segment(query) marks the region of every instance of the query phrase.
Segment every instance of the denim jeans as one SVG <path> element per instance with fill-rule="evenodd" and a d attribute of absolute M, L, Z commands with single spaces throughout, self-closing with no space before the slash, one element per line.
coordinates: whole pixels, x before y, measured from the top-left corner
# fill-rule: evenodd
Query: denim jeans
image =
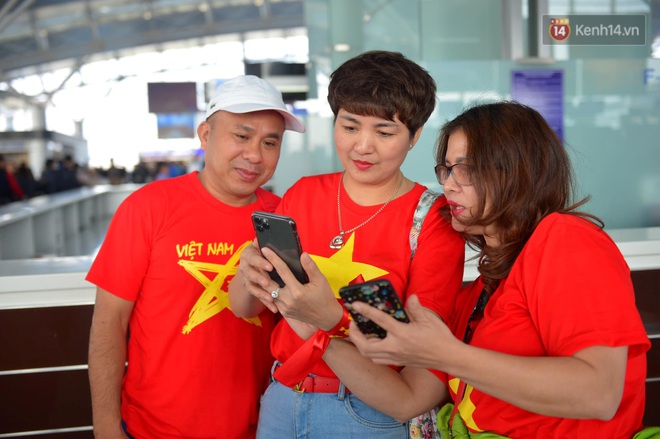
<path fill-rule="evenodd" d="M 408 423 L 401 423 L 389 416 L 367 405 L 354 395 L 346 392 L 342 384 L 338 393 L 297 393 L 273 379 L 262 397 L 257 433 L 257 439 L 335 439 L 339 438 L 382 439 L 408 439 Z"/>

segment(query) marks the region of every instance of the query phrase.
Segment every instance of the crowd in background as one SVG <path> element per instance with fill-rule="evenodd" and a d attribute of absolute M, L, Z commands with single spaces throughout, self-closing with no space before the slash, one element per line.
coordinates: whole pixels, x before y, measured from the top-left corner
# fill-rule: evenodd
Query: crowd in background
<path fill-rule="evenodd" d="M 114 185 L 128 183 L 142 184 L 186 174 L 189 170 L 184 161 L 167 161 L 151 162 L 139 161 L 132 171 L 116 165 L 111 158 L 109 168 L 94 168 L 77 164 L 69 154 L 60 160 L 50 158 L 46 160 L 42 175 L 36 179 L 33 172 L 25 162 L 13 163 L 0 154 L 0 206 L 11 202 L 25 200 L 36 196 L 56 193 L 87 186 L 94 186 L 100 184 L 110 184 Z"/>

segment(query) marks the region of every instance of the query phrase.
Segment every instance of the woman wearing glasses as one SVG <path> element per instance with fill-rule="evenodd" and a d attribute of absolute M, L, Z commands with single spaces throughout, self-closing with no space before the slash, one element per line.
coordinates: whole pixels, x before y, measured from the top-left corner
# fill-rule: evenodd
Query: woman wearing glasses
<path fill-rule="evenodd" d="M 443 127 L 438 141 L 436 173 L 447 198 L 451 223 L 479 253 L 479 278 L 459 293 L 454 311 L 445 323 L 411 297 L 407 304 L 412 323 L 402 324 L 370 306 L 355 304 L 353 308 L 389 331 L 384 340 L 366 339 L 352 323 L 350 337 L 363 355 L 380 364 L 407 365 L 397 377 L 384 369 L 367 374 L 349 370 L 335 360 L 337 352 L 347 349 L 341 341 L 332 342 L 324 358 L 342 380 L 366 402 L 401 420 L 427 408 L 430 398 L 452 402 L 442 409 L 437 423 L 444 437 L 477 437 L 484 432 L 515 438 L 630 438 L 641 429 L 645 398 L 646 353 L 650 344 L 636 307 L 628 265 L 597 217 L 577 211 L 588 199 L 573 203 L 572 169 L 565 148 L 539 113 L 513 101 L 474 106 Z M 440 389 L 428 383 L 431 374 L 445 385 Z"/>

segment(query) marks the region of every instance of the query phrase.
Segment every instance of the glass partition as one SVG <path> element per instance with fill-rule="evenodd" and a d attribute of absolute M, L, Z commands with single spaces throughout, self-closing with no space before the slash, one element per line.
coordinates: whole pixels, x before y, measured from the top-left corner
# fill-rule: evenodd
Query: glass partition
<path fill-rule="evenodd" d="M 402 167 L 406 175 L 434 189 L 441 190 L 432 171 L 434 143 L 441 125 L 455 116 L 471 103 L 493 99 L 511 99 L 512 73 L 521 70 L 549 69 L 561 71 L 563 91 L 561 95 L 563 138 L 574 164 L 579 194 L 592 197 L 585 209 L 602 218 L 608 229 L 660 226 L 660 60 L 651 57 L 652 25 L 651 7 L 648 2 L 633 0 L 548 1 L 534 4 L 547 6 L 547 11 L 536 11 L 540 14 L 636 14 L 646 16 L 646 46 L 582 46 L 542 47 L 538 57 L 524 57 L 529 52 L 529 10 L 527 2 L 515 0 L 484 2 L 480 0 L 445 0 L 441 2 L 398 0 L 385 2 L 373 0 L 308 0 L 307 4 L 311 65 L 324 78 L 345 59 L 365 50 L 380 49 L 398 50 L 426 67 L 436 79 L 438 86 L 438 104 L 418 143 Z M 345 33 L 337 23 L 350 21 L 354 26 L 356 16 L 361 17 L 362 33 L 353 27 Z M 330 17 L 324 27 L 321 12 Z M 328 125 L 332 124 L 331 116 L 325 116 Z M 326 95 L 319 91 L 319 101 Z M 331 135 L 324 142 L 331 144 Z M 336 52 L 341 46 L 346 52 Z"/>

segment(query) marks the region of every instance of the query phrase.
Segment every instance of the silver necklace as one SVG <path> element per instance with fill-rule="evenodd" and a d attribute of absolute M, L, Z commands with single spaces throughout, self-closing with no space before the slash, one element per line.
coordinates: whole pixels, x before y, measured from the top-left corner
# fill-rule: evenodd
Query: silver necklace
<path fill-rule="evenodd" d="M 384 204 L 370 217 L 365 221 L 357 226 L 345 231 L 342 229 L 342 220 L 340 202 L 341 187 L 345 171 L 340 177 L 338 185 L 337 198 L 337 206 L 339 230 L 339 234 L 332 239 L 329 245 L 331 249 L 341 249 L 344 244 L 344 235 L 352 232 L 367 224 L 372 220 L 392 201 L 399 191 L 402 186 L 403 180 L 403 176 L 402 176 L 398 186 L 394 192 Z"/>

